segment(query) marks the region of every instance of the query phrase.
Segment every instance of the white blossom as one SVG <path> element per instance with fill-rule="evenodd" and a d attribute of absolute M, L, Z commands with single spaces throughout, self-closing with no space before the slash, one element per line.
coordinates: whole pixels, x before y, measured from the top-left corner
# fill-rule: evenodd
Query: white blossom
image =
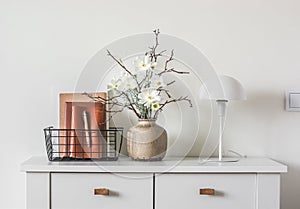
<path fill-rule="evenodd" d="M 139 57 L 136 57 L 135 61 L 134 59 L 134 64 L 137 69 L 140 70 L 144 71 L 149 69 L 150 68 L 152 64 L 150 60 L 148 55 L 144 56 L 143 58 Z"/>
<path fill-rule="evenodd" d="M 157 70 L 157 66 L 158 66 L 157 62 L 152 62 L 150 68 L 152 70 Z"/>
<path fill-rule="evenodd" d="M 156 111 L 160 108 L 160 104 L 157 102 L 155 102 L 151 104 L 151 109 L 155 111 Z"/>
<path fill-rule="evenodd" d="M 108 90 L 119 90 L 120 85 L 121 83 L 121 79 L 119 79 L 113 78 L 109 84 L 108 82 Z"/>
<path fill-rule="evenodd" d="M 163 79 L 161 78 L 163 77 L 157 76 L 155 77 L 151 80 L 151 82 L 150 86 L 153 88 L 157 89 L 166 87 L 166 85 Z"/>
<path fill-rule="evenodd" d="M 160 95 L 159 97 L 159 92 L 155 90 L 151 89 L 146 89 L 144 90 L 140 93 L 138 95 L 139 103 L 142 104 L 147 107 L 150 107 L 152 103 L 157 102 L 159 102 L 161 99 Z"/>

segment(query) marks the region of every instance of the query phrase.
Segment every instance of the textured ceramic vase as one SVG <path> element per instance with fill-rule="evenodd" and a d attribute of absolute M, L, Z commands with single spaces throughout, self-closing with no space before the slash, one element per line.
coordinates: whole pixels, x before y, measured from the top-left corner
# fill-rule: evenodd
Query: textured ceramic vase
<path fill-rule="evenodd" d="M 166 154 L 167 146 L 167 133 L 165 129 L 160 126 L 156 124 L 156 120 L 152 119 L 140 119 L 137 125 L 129 129 L 127 133 L 127 149 L 129 157 L 135 160 L 154 161 L 162 160 Z"/>

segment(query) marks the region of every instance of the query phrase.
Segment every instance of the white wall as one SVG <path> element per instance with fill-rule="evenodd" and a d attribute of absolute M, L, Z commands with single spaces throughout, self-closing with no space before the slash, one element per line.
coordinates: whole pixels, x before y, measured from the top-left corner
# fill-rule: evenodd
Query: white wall
<path fill-rule="evenodd" d="M 25 208 L 25 175 L 18 170 L 21 162 L 33 155 L 45 155 L 42 128 L 50 124 L 55 124 L 57 117 L 57 92 L 73 90 L 81 71 L 91 56 L 104 46 L 117 39 L 128 35 L 147 32 L 159 27 L 163 33 L 171 34 L 190 42 L 200 49 L 209 59 L 218 73 L 230 75 L 239 79 L 247 90 L 248 98 L 247 102 L 234 104 L 230 107 L 225 136 L 226 146 L 250 156 L 267 156 L 287 164 L 290 172 L 282 176 L 282 209 L 298 209 L 300 204 L 298 196 L 300 189 L 299 177 L 300 173 L 300 162 L 297 157 L 300 144 L 300 112 L 284 112 L 284 90 L 289 89 L 300 89 L 300 63 L 299 59 L 300 43 L 300 2 L 296 0 L 229 0 L 225 1 L 209 0 L 162 1 L 156 0 L 149 1 L 131 0 L 124 1 L 84 0 L 0 0 L 0 49 L 1 129 L 0 160 L 1 164 L 0 193 L 0 209 Z"/>

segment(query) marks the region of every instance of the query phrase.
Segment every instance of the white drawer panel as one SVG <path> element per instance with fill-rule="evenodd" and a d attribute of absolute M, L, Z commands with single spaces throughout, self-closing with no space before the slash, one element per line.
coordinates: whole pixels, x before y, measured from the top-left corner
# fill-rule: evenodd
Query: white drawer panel
<path fill-rule="evenodd" d="M 52 209 L 122 209 L 126 208 L 135 209 L 153 209 L 153 178 L 148 174 L 122 174 L 123 177 L 119 176 L 116 174 L 78 173 L 53 173 L 51 177 L 51 201 Z M 109 189 L 109 195 L 94 195 L 94 189 L 98 189 L 103 188 Z"/>
<path fill-rule="evenodd" d="M 156 209 L 164 209 L 168 208 L 177 209 L 198 209 L 202 208 L 207 209 L 255 209 L 256 205 L 255 201 L 256 191 L 256 174 L 164 174 L 156 176 L 156 184 L 155 182 Z M 202 188 L 210 188 L 215 190 L 215 195 L 200 195 L 198 191 Z"/>

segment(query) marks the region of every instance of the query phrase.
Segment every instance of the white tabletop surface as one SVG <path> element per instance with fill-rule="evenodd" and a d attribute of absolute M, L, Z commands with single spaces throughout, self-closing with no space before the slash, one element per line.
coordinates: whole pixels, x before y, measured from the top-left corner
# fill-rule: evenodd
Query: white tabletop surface
<path fill-rule="evenodd" d="M 35 156 L 22 163 L 21 170 L 25 172 L 105 172 L 124 173 L 128 172 L 149 173 L 282 173 L 287 172 L 287 166 L 267 158 L 254 158 L 250 157 L 241 159 L 237 162 L 225 162 L 221 163 L 215 162 L 202 162 L 198 157 L 176 158 L 166 158 L 161 161 L 153 162 L 134 161 L 126 157 L 122 157 L 115 161 L 105 161 L 65 162 L 51 162 L 45 157 Z"/>

